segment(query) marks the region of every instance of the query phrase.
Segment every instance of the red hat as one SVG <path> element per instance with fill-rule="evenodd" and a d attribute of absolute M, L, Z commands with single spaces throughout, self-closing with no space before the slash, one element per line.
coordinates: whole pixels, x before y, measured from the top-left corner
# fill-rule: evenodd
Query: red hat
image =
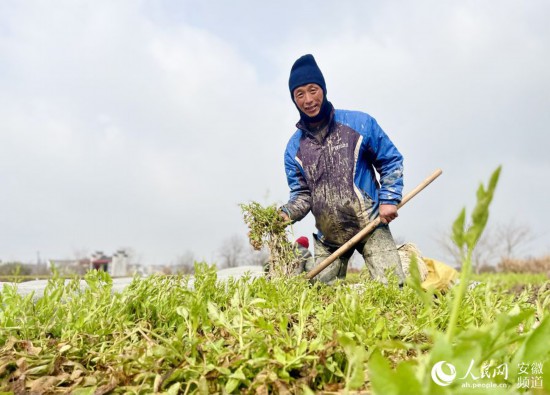
<path fill-rule="evenodd" d="M 309 249 L 309 241 L 307 237 L 303 236 L 301 236 L 296 240 L 296 244 L 297 243 L 303 247 L 307 249 L 308 247 Z"/>

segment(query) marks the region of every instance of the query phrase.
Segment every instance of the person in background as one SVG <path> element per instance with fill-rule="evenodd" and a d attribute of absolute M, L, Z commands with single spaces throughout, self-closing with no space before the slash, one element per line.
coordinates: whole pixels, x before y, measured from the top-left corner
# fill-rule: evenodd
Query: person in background
<path fill-rule="evenodd" d="M 289 80 L 290 96 L 300 115 L 297 129 L 288 142 L 284 156 L 284 164 L 290 192 L 289 201 L 280 208 L 280 214 L 284 221 L 300 221 L 311 211 L 315 219 L 317 231 L 314 235 L 314 265 L 304 267 L 308 272 L 341 246 L 379 215 L 381 223 L 372 233 L 317 275 L 314 279 L 329 284 L 346 277 L 348 261 L 355 249 L 362 254 L 371 275 L 376 280 L 387 283 L 386 273 L 388 269 L 395 271 L 401 286 L 404 277 L 398 252 L 388 224 L 397 217 L 397 206 L 402 199 L 403 177 L 403 158 L 399 151 L 374 118 L 364 112 L 335 109 L 327 99 L 327 90 L 324 77 L 313 56 L 309 53 L 296 60 L 291 69 Z"/>
<path fill-rule="evenodd" d="M 298 275 L 304 272 L 308 268 L 312 267 L 314 262 L 313 257 L 309 249 L 309 240 L 306 236 L 302 236 L 295 240 L 295 244 L 297 249 L 299 260 L 298 266 L 295 270 L 295 274 Z"/>
<path fill-rule="evenodd" d="M 293 275 L 299 275 L 305 271 L 306 271 L 306 267 L 308 268 L 313 266 L 313 257 L 309 249 L 309 240 L 306 236 L 301 236 L 295 240 L 295 241 L 292 245 L 295 250 L 295 256 L 297 259 L 296 266 L 293 270 Z M 263 266 L 265 272 L 269 274 L 270 268 L 270 264 L 269 259 Z"/>

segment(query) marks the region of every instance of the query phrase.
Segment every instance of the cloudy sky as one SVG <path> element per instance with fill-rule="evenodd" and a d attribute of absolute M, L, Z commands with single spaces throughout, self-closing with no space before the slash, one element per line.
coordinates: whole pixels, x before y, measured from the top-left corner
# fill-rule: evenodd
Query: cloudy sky
<path fill-rule="evenodd" d="M 504 166 L 492 208 L 490 222 L 528 226 L 536 237 L 527 253 L 534 255 L 550 253 L 550 158 L 548 154 L 550 115 L 550 3 L 544 0 L 460 1 L 222 1 L 0 0 L 0 259 L 4 261 L 73 257 L 76 253 L 102 250 L 109 254 L 122 247 L 134 248 L 143 263 L 168 263 L 190 250 L 199 259 L 215 262 L 223 242 L 237 234 L 244 239 L 247 232 L 238 203 L 283 204 L 288 196 L 282 156 L 298 115 L 288 93 L 288 72 L 295 59 L 308 52 L 315 56 L 325 76 L 329 99 L 336 107 L 364 111 L 374 116 L 405 156 L 405 193 L 439 167 L 444 174 L 400 211 L 392 230 L 397 239 L 415 242 L 426 256 L 444 258 L 438 241 L 464 206 L 470 214 L 479 182 L 485 182 L 498 165 Z M 296 236 L 314 232 L 313 220 L 310 216 L 293 228 Z"/>

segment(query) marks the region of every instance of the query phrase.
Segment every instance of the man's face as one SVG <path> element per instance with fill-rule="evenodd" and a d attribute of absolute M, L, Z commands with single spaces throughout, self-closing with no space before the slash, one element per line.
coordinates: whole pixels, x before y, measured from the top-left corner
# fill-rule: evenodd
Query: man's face
<path fill-rule="evenodd" d="M 318 85 L 314 83 L 309 83 L 311 84 L 304 85 L 297 88 L 293 91 L 294 100 L 299 109 L 309 117 L 313 117 L 319 114 L 323 100 L 324 95 L 322 88 Z"/>

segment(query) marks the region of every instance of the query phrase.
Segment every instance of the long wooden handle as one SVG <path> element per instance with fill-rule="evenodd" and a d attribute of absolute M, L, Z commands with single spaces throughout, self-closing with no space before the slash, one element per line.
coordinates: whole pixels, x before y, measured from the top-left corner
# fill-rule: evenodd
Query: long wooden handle
<path fill-rule="evenodd" d="M 324 260 L 312 270 L 306 274 L 306 278 L 309 279 L 313 278 L 352 247 L 367 236 L 371 232 L 380 224 L 380 220 L 377 216 L 373 221 L 369 223 L 366 227 L 359 232 Z M 397 205 L 397 209 L 399 209 L 442 174 L 442 169 L 438 169 L 424 180 L 415 188 L 403 197 L 402 201 Z"/>

